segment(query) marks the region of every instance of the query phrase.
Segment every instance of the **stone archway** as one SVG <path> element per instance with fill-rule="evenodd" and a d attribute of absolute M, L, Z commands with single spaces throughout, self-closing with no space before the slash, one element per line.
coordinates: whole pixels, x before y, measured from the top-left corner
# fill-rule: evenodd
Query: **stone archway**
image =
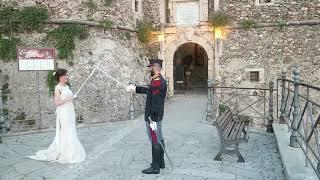
<path fill-rule="evenodd" d="M 183 92 L 191 90 L 198 93 L 201 92 L 206 92 L 207 87 L 208 71 L 208 56 L 204 48 L 197 44 L 188 42 L 179 46 L 174 55 L 173 64 L 174 65 L 173 72 L 173 83 L 175 91 L 174 90 L 175 94 L 183 91 Z"/>
<path fill-rule="evenodd" d="M 205 51 L 207 55 L 208 59 L 208 78 L 213 78 L 214 74 L 218 73 L 216 69 L 216 63 L 218 63 L 214 61 L 215 49 L 214 39 L 211 33 L 205 33 L 200 36 L 198 36 L 193 33 L 188 33 L 184 32 L 184 33 L 171 34 L 171 35 L 166 36 L 165 40 L 161 45 L 161 49 L 159 57 L 163 58 L 164 62 L 164 72 L 165 76 L 169 79 L 169 94 L 172 96 L 174 93 L 174 73 L 173 75 L 174 69 L 174 61 L 173 63 L 175 53 L 178 48 L 182 45 L 188 43 L 192 43 L 197 44 L 202 47 Z"/>

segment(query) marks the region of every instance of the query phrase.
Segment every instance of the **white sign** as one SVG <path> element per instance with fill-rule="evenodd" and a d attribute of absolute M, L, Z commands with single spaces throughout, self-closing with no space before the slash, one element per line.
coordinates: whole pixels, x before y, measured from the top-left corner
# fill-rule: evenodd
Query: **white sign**
<path fill-rule="evenodd" d="M 182 26 L 189 25 L 195 25 L 199 24 L 199 2 L 185 2 L 181 3 L 178 3 L 177 6 L 176 13 L 177 21 L 177 25 L 184 25 Z"/>
<path fill-rule="evenodd" d="M 36 70 L 34 71 L 41 70 L 54 70 L 55 68 L 55 63 L 54 61 L 56 57 L 55 54 L 55 49 L 51 48 L 28 48 L 24 49 L 20 48 L 22 49 L 17 49 L 17 53 L 19 70 L 21 71 Z"/>

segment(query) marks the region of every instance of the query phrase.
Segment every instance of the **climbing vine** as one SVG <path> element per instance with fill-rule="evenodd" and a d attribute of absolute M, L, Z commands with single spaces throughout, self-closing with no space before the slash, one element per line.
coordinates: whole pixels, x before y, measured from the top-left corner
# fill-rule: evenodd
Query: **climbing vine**
<path fill-rule="evenodd" d="M 19 18 L 19 20 L 21 27 L 22 30 L 31 31 L 37 30 L 39 31 L 43 27 L 43 23 L 48 19 L 48 11 L 47 9 L 38 7 L 31 6 L 29 7 L 24 7 L 24 8 L 20 10 L 18 20 Z"/>
<path fill-rule="evenodd" d="M 58 58 L 61 59 L 67 59 L 67 61 L 71 66 L 73 63 L 71 59 L 74 57 L 72 52 L 75 48 L 75 44 L 74 41 L 76 37 L 85 36 L 86 36 L 87 32 L 87 30 L 84 26 L 76 25 L 63 25 L 65 26 L 61 26 L 56 29 L 52 30 L 47 34 L 47 38 L 53 42 L 55 46 L 58 51 Z"/>
<path fill-rule="evenodd" d="M 54 78 L 53 73 L 55 71 L 48 71 L 47 78 L 47 85 L 49 89 L 49 94 L 52 94 L 54 91 L 54 89 L 57 83 Z"/>
<path fill-rule="evenodd" d="M 21 9 L 17 9 L 11 6 L 2 6 L 4 7 L 0 7 L 0 33 L 3 34 L 7 34 L 11 35 L 13 33 L 17 33 L 21 32 L 28 31 L 40 30 L 45 21 L 48 19 L 48 10 L 44 8 L 32 6 L 25 7 Z"/>
<path fill-rule="evenodd" d="M 28 31 L 28 32 L 36 30 L 40 30 L 43 24 L 48 18 L 48 13 L 47 9 L 43 8 L 35 7 L 31 6 L 29 7 L 25 7 L 21 9 L 17 9 L 11 6 L 0 5 L 0 57 L 4 62 L 8 62 L 16 58 L 16 46 L 20 39 L 14 37 L 14 33 L 16 33 Z"/>
<path fill-rule="evenodd" d="M 14 32 L 17 32 L 19 28 L 18 20 L 19 14 L 19 10 L 12 7 L 13 6 L 10 6 L 6 7 L 1 7 L 0 10 L 0 34 L 9 34 L 9 35 Z"/>
<path fill-rule="evenodd" d="M 12 60 L 16 59 L 16 45 L 19 41 L 20 40 L 14 37 L 9 38 L 9 37 L 4 36 L 0 36 L 0 59 L 4 60 L 2 61 L 4 62 L 8 62 Z"/>

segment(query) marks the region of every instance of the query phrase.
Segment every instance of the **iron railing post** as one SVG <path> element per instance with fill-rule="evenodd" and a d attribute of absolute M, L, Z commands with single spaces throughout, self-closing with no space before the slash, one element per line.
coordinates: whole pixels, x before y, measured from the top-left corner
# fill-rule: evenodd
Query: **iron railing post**
<path fill-rule="evenodd" d="M 273 93 L 274 83 L 275 82 L 271 81 L 269 83 L 270 90 L 268 91 L 270 92 L 269 96 L 270 94 L 269 99 L 269 109 L 268 120 L 267 131 L 268 133 L 272 133 L 274 132 L 272 124 L 274 120 L 273 113 Z"/>
<path fill-rule="evenodd" d="M 170 100 L 169 86 L 169 79 L 167 76 L 166 80 L 167 86 L 167 90 L 166 99 L 169 100 Z"/>
<path fill-rule="evenodd" d="M 134 120 L 135 118 L 135 112 L 134 101 L 133 97 L 134 99 L 133 92 L 131 92 L 130 94 L 130 98 L 129 113 L 129 120 Z"/>
<path fill-rule="evenodd" d="M 216 120 L 217 114 L 217 109 L 218 105 L 217 101 L 218 102 L 216 98 L 215 97 L 215 90 L 216 90 L 214 86 L 214 77 L 213 79 L 211 93 L 211 102 L 212 116 L 214 119 L 215 120 Z"/>
<path fill-rule="evenodd" d="M 293 115 L 293 119 L 291 123 L 291 127 L 292 131 L 290 138 L 290 146 L 293 147 L 299 147 L 298 141 L 297 138 L 297 126 L 299 118 L 299 88 L 300 74 L 300 70 L 297 68 L 293 70 L 293 74 L 294 74 L 293 78 L 294 82 L 294 100 L 293 98 L 294 104 L 293 103 L 294 108 Z"/>
<path fill-rule="evenodd" d="M 2 141 L 1 134 L 6 132 L 5 121 L 4 115 L 3 112 L 3 98 L 2 100 L 3 95 L 3 91 L 2 87 L 3 87 L 2 75 L 0 71 L 0 131 L 1 129 L 0 134 L 0 143 L 2 143 Z"/>
<path fill-rule="evenodd" d="M 212 117 L 212 98 L 211 94 L 212 80 L 208 78 L 208 82 L 207 80 L 208 85 L 208 89 L 207 102 L 207 109 L 206 116 L 206 120 L 209 120 L 209 117 Z"/>
<path fill-rule="evenodd" d="M 280 113 L 281 111 L 279 122 L 280 124 L 284 124 L 285 122 L 285 118 L 286 112 L 285 114 L 286 94 L 286 81 L 285 83 L 286 77 L 287 69 L 283 68 L 281 72 L 282 74 L 282 87 L 281 98 L 281 102 Z"/>

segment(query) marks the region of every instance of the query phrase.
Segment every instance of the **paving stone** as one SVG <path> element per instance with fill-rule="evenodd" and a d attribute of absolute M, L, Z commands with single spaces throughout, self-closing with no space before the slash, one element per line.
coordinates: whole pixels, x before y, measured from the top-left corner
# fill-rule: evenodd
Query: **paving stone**
<path fill-rule="evenodd" d="M 5 143 L 0 145 L 0 152 L 4 152 L 0 156 L 0 180 L 35 179 L 58 180 L 62 179 L 75 180 L 104 180 L 194 180 L 239 180 L 246 179 L 265 180 L 269 179 L 283 180 L 281 160 L 277 151 L 274 136 L 264 132 L 265 129 L 250 128 L 249 142 L 240 144 L 240 150 L 247 162 L 238 164 L 236 155 L 223 155 L 223 161 L 213 161 L 214 157 L 219 150 L 220 143 L 216 128 L 202 120 L 206 107 L 206 96 L 197 95 L 187 98 L 179 97 L 175 98 L 166 106 L 163 124 L 163 131 L 166 147 L 174 166 L 173 172 L 167 158 L 165 158 L 166 166 L 159 175 L 142 175 L 141 170 L 147 168 L 151 160 L 151 146 L 146 134 L 144 118 L 141 116 L 132 121 L 117 122 L 88 126 L 78 129 L 78 135 L 87 153 L 87 157 L 85 161 L 79 164 L 65 165 L 48 162 L 43 162 L 26 159 L 25 156 L 30 155 L 39 150 L 47 147 L 54 138 L 54 131 L 24 135 L 4 137 Z"/>

